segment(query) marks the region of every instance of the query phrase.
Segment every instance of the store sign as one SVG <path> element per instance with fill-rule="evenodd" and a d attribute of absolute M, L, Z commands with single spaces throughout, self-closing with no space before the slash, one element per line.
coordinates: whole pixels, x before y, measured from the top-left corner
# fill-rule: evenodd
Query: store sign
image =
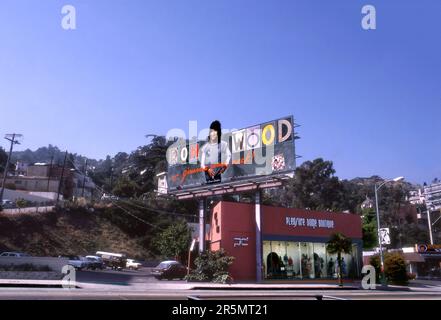
<path fill-rule="evenodd" d="M 276 120 L 221 134 L 220 141 L 212 142 L 208 136 L 207 141 L 188 140 L 181 138 L 171 145 L 167 151 L 167 160 L 168 166 L 167 185 L 170 192 L 190 189 L 194 190 L 205 189 L 212 184 L 214 189 L 222 185 L 230 186 L 252 180 L 256 177 L 280 175 L 292 173 L 295 169 L 295 156 L 294 143 L 295 137 L 293 116 L 290 116 Z"/>
<path fill-rule="evenodd" d="M 391 243 L 390 236 L 390 232 L 389 228 L 380 228 L 379 230 L 379 234 L 382 246 L 383 245 L 390 245 Z"/>
<path fill-rule="evenodd" d="M 234 238 L 234 247 L 243 246 L 248 246 L 248 242 L 249 238 L 247 237 L 238 237 Z"/>
<path fill-rule="evenodd" d="M 418 253 L 431 254 L 441 254 L 441 245 L 437 245 L 421 244 L 422 245 L 417 245 L 417 249 Z"/>
<path fill-rule="evenodd" d="M 320 219 L 311 218 L 293 217 L 286 217 L 285 220 L 286 225 L 293 227 L 306 227 L 314 229 L 319 228 L 333 229 L 335 226 L 334 220 Z"/>

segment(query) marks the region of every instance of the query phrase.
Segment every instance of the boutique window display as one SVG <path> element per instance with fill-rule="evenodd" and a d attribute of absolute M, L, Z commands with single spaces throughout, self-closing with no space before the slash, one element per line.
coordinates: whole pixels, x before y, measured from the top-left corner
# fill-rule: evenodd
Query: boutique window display
<path fill-rule="evenodd" d="M 299 250 L 299 243 L 297 242 L 286 242 L 286 250 L 287 272 L 287 278 L 290 279 L 301 279 L 300 261 Z"/>
<path fill-rule="evenodd" d="M 286 249 L 286 243 L 278 241 L 270 241 L 268 242 L 264 242 L 263 246 L 264 262 L 266 272 L 265 273 L 265 277 L 268 279 L 287 279 L 287 269 L 288 261 Z"/>
<path fill-rule="evenodd" d="M 327 276 L 326 264 L 327 260 L 326 253 L 326 245 L 322 243 L 313 243 L 313 259 L 315 275 L 315 278 L 326 278 Z"/>
<path fill-rule="evenodd" d="M 338 268 L 337 255 L 332 255 L 327 252 L 326 243 L 291 242 L 286 241 L 263 241 L 264 273 L 266 279 L 328 279 L 337 278 L 338 272 Z M 359 269 L 357 257 L 357 246 L 353 245 L 351 254 L 342 254 L 342 270 L 344 277 L 352 278 L 359 276 L 358 271 Z"/>

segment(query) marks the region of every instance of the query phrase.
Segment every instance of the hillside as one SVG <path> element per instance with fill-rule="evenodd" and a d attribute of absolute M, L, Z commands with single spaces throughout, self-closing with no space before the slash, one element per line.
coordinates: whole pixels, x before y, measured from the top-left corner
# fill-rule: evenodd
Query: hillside
<path fill-rule="evenodd" d="M 142 225 L 132 218 L 121 215 L 114 209 L 98 209 L 91 213 L 84 209 L 68 210 L 59 210 L 61 211 L 36 215 L 27 215 L 23 214 L 14 216 L 0 215 L 0 251 L 13 251 L 26 252 L 35 256 L 54 256 L 70 254 L 85 255 L 94 253 L 98 251 L 122 252 L 135 259 L 148 259 L 155 256 L 151 240 L 156 231 L 148 226 Z"/>

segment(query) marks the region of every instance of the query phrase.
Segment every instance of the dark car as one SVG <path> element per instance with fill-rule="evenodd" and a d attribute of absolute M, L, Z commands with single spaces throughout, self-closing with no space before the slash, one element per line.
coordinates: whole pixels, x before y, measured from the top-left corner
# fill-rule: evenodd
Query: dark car
<path fill-rule="evenodd" d="M 90 269 L 94 270 L 99 269 L 101 270 L 104 269 L 104 263 L 101 257 L 90 255 L 85 257 L 88 262 L 88 264 L 87 268 Z"/>
<path fill-rule="evenodd" d="M 178 278 L 179 279 L 183 279 L 187 274 L 187 268 L 180 263 L 176 261 L 162 261 L 158 266 L 153 269 L 152 268 L 152 273 L 155 278 L 161 280 L 161 279 L 165 279 L 170 280 Z"/>

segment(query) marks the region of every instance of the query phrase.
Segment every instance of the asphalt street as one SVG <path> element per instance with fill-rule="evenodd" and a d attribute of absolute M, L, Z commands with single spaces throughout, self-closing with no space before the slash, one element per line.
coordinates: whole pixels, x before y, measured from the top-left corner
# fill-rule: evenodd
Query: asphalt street
<path fill-rule="evenodd" d="M 413 282 L 410 287 L 397 287 L 386 290 L 365 290 L 354 288 L 339 289 L 334 286 L 316 288 L 299 285 L 299 288 L 290 288 L 250 285 L 217 286 L 213 287 L 209 284 L 204 285 L 191 283 L 181 280 L 157 280 L 150 273 L 151 268 L 144 268 L 137 271 L 115 271 L 109 270 L 87 271 L 80 271 L 76 273 L 77 288 L 73 289 L 63 288 L 37 288 L 3 287 L 0 291 L 0 299 L 7 300 L 97 300 L 149 300 L 153 299 L 184 300 L 267 300 L 275 299 L 280 300 L 407 300 L 441 300 L 441 281 L 427 281 Z"/>

